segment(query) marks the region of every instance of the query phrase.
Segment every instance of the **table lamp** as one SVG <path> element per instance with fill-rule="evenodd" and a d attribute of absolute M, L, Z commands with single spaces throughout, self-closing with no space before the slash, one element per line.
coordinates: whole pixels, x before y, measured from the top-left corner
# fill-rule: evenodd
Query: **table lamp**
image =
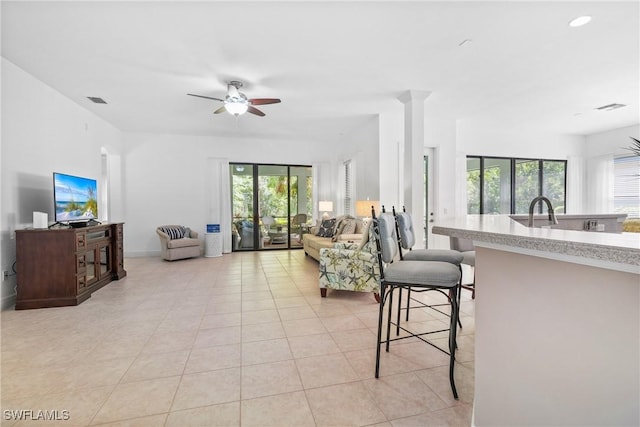
<path fill-rule="evenodd" d="M 333 210 L 333 202 L 331 201 L 319 201 L 319 211 L 324 211 L 323 215 L 322 213 L 322 218 L 324 219 L 328 219 L 329 217 L 329 213 L 327 212 L 332 212 Z"/>
<path fill-rule="evenodd" d="M 361 200 L 363 201 L 356 201 L 356 216 L 360 217 L 362 218 L 362 222 L 365 227 L 367 226 L 371 219 L 372 205 L 376 213 L 380 213 L 379 201 Z"/>

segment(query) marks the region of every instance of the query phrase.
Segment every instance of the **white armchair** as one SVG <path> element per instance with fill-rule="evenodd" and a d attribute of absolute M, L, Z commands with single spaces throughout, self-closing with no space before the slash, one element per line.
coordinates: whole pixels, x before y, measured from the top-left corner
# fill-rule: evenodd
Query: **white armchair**
<path fill-rule="evenodd" d="M 177 225 L 165 225 L 157 227 L 156 231 L 160 239 L 161 253 L 162 258 L 170 261 L 201 256 L 203 251 L 203 242 L 198 239 L 198 233 L 192 230 L 188 227 Z"/>

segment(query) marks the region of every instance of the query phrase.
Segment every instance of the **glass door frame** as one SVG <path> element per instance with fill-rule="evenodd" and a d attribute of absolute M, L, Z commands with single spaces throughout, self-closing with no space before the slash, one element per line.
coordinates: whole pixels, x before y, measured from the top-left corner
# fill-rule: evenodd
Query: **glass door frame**
<path fill-rule="evenodd" d="M 235 167 L 242 166 L 251 168 L 252 186 L 252 201 L 251 206 L 252 212 L 246 216 L 247 221 L 250 217 L 253 231 L 252 236 L 253 241 L 251 247 L 245 247 L 233 245 L 233 251 L 245 252 L 243 251 L 277 250 L 302 249 L 302 244 L 292 244 L 292 219 L 298 211 L 299 205 L 292 211 L 292 193 L 291 182 L 292 176 L 291 171 L 295 168 L 309 168 L 309 177 L 312 177 L 311 170 L 312 166 L 308 165 L 296 165 L 263 163 L 229 162 L 230 167 L 229 171 L 232 176 L 230 181 L 232 202 L 231 205 L 233 210 L 234 185 L 233 178 Z M 286 224 L 281 225 L 287 229 L 285 244 L 273 247 L 269 243 L 267 248 L 265 244 L 269 242 L 264 234 L 262 216 L 272 214 L 268 212 L 262 213 L 260 207 L 261 203 L 260 194 L 260 177 L 269 175 L 260 175 L 261 169 L 267 167 L 286 168 L 286 175 L 284 175 L 286 182 Z M 243 221 L 244 217 L 235 215 L 232 210 L 232 220 L 237 228 L 236 220 Z M 306 181 L 302 183 L 298 177 L 298 198 L 300 193 L 300 185 L 306 190 Z M 240 236 L 240 242 L 243 234 L 241 230 L 237 230 Z M 301 212 L 310 215 L 312 212 Z M 309 197 L 313 197 L 312 193 Z"/>

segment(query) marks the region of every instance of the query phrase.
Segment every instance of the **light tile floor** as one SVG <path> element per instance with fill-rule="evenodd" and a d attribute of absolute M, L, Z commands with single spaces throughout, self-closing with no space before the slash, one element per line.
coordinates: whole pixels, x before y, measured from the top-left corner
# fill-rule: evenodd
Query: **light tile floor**
<path fill-rule="evenodd" d="M 299 250 L 227 254 L 218 258 L 205 258 L 168 262 L 155 258 L 127 258 L 124 263 L 129 276 L 104 287 L 78 307 L 1 312 L 2 426 L 46 425 L 175 426 L 466 426 L 471 424 L 474 368 L 474 303 L 464 291 L 461 313 L 463 328 L 459 333 L 455 374 L 460 400 L 453 400 L 448 379 L 448 356 L 416 339 L 392 343 L 390 353 L 383 353 L 380 379 L 374 379 L 375 351 L 378 306 L 371 294 L 331 291 L 322 299 L 318 289 L 318 263 Z M 410 322 L 411 328 L 440 328 L 447 325 L 445 316 L 412 309 Z M 22 410 L 32 410 L 21 416 L 69 418 L 55 422 L 15 420 Z M 434 340 L 446 347 L 446 332 Z"/>

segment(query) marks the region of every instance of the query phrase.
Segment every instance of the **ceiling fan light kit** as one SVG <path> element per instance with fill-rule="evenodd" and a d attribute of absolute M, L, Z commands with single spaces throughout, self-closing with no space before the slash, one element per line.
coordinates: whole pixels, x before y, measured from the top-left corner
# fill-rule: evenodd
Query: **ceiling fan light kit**
<path fill-rule="evenodd" d="M 233 115 L 237 116 L 246 113 L 248 109 L 248 105 L 246 101 L 225 100 L 225 104 L 224 106 L 227 112 Z"/>
<path fill-rule="evenodd" d="M 227 111 L 228 113 L 237 117 L 247 112 L 260 116 L 265 116 L 265 113 L 254 107 L 254 105 L 262 105 L 280 103 L 282 100 L 275 98 L 262 98 L 248 99 L 243 93 L 239 92 L 239 88 L 243 87 L 243 83 L 239 81 L 230 81 L 227 86 L 228 90 L 227 94 L 224 100 L 219 98 L 193 94 L 186 94 L 192 96 L 219 101 L 225 103 L 213 113 L 218 114 Z"/>

